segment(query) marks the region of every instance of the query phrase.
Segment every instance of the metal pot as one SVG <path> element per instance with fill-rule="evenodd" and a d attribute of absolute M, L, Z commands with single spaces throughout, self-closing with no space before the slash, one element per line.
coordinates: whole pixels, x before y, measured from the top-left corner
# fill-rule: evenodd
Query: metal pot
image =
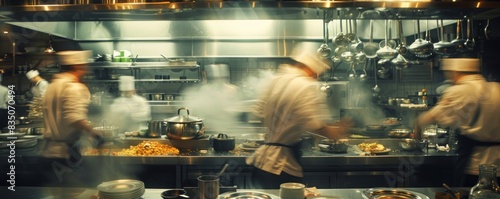
<path fill-rule="evenodd" d="M 161 137 L 162 134 L 165 134 L 165 130 L 166 122 L 164 121 L 152 121 L 150 122 L 149 123 L 149 127 L 147 132 L 145 135 L 146 137 L 155 138 Z"/>
<path fill-rule="evenodd" d="M 195 117 L 189 115 L 189 110 L 186 108 L 178 108 L 178 116 L 166 119 L 166 134 L 169 139 L 182 140 L 188 140 L 196 138 L 204 135 L 205 131 L 205 127 L 201 118 Z M 180 115 L 180 110 L 185 110 L 187 113 L 187 115 Z"/>
<path fill-rule="evenodd" d="M 412 130 L 403 128 L 399 128 L 401 129 L 393 129 L 389 131 L 388 136 L 394 138 L 405 138 L 409 137 L 412 132 Z"/>

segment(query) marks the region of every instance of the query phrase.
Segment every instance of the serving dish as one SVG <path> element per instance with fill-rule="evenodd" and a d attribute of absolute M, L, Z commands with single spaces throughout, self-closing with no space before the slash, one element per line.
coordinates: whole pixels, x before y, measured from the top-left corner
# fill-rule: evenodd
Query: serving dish
<path fill-rule="evenodd" d="M 403 189 L 393 188 L 372 188 L 366 190 L 362 192 L 362 195 L 364 199 L 430 199 L 426 195 L 416 192 Z"/>
<path fill-rule="evenodd" d="M 265 193 L 261 192 L 251 191 L 243 191 L 241 192 L 227 192 L 223 194 L 219 195 L 219 199 L 280 199 L 279 197 L 272 194 Z"/>

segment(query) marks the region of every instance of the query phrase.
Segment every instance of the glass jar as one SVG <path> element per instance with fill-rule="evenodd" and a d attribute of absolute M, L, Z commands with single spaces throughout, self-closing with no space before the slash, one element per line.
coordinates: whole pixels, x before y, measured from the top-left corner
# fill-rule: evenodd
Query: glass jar
<path fill-rule="evenodd" d="M 497 182 L 496 176 L 497 166 L 493 164 L 483 164 L 479 166 L 479 174 L 478 183 L 470 189 L 469 199 L 500 199 L 500 188 Z"/>

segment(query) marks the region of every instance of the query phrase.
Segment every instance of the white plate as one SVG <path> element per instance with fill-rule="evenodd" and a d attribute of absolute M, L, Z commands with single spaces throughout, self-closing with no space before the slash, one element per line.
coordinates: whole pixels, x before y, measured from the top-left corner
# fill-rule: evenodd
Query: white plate
<path fill-rule="evenodd" d="M 385 149 L 387 150 L 381 151 L 373 151 L 370 153 L 375 154 L 381 155 L 386 154 L 387 154 L 392 150 L 388 148 Z"/>
<path fill-rule="evenodd" d="M 261 192 L 249 191 L 243 191 L 239 192 L 229 192 L 219 195 L 218 199 L 279 199 L 279 197 L 272 194 L 265 193 Z"/>

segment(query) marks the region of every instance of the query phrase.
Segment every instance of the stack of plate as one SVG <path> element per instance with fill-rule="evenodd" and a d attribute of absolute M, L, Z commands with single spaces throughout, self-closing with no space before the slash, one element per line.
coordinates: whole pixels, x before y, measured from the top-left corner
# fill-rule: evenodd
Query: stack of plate
<path fill-rule="evenodd" d="M 109 181 L 101 183 L 97 186 L 98 194 L 100 199 L 136 199 L 141 197 L 145 192 L 145 187 L 143 182 L 138 180 L 126 179 L 121 179 L 119 180 Z"/>

